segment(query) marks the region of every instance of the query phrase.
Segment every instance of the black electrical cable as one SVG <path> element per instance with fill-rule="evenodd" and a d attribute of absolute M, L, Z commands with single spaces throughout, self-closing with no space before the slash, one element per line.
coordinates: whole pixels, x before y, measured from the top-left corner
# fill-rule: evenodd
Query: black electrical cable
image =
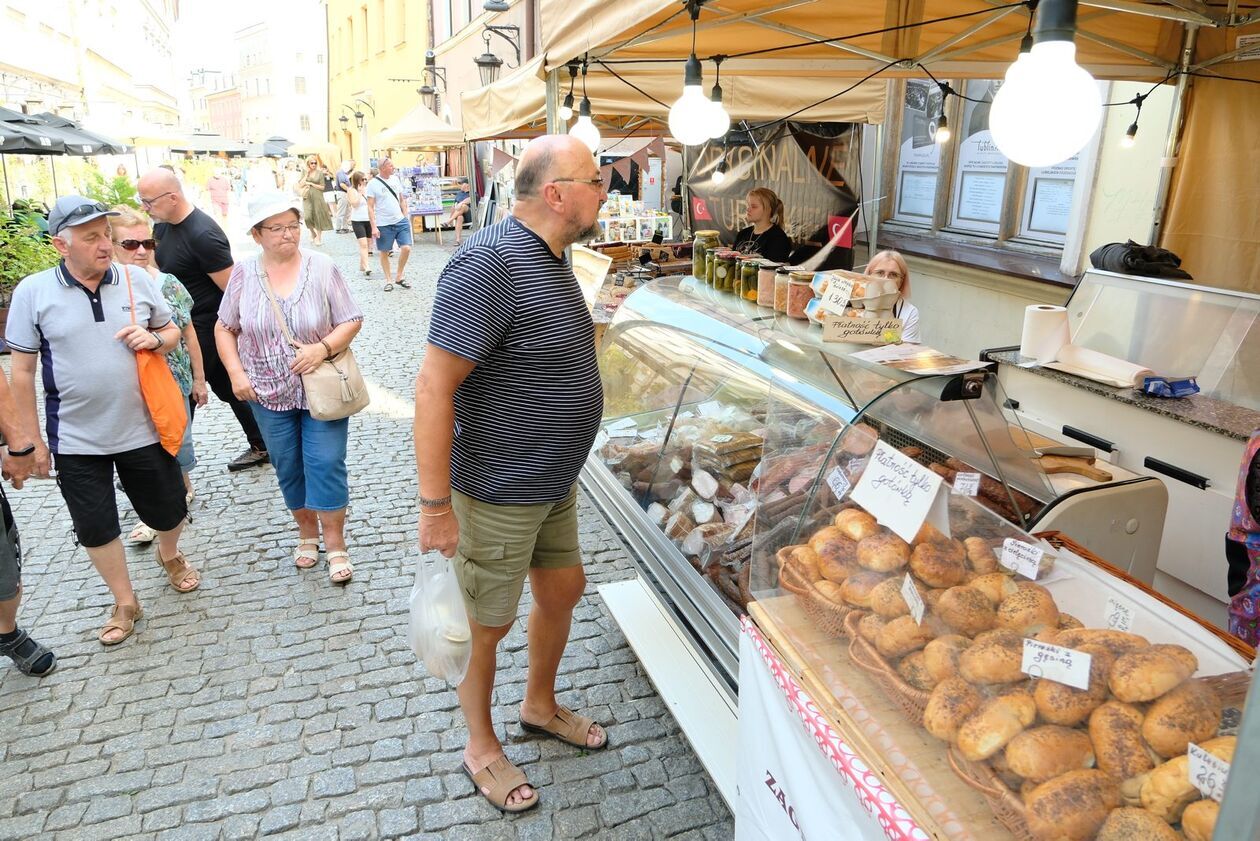
<path fill-rule="evenodd" d="M 649 100 L 668 110 L 670 106 L 651 95 L 623 77 L 610 67 L 601 59 L 595 59 L 594 63 L 600 65 L 616 79 L 634 90 Z"/>
<path fill-rule="evenodd" d="M 778 124 L 785 123 L 795 116 L 819 106 L 850 92 L 876 76 L 886 71 L 900 62 L 900 60 L 893 60 L 878 68 L 848 87 L 828 97 L 801 108 L 783 117 L 752 126 L 749 130 L 757 130 Z"/>

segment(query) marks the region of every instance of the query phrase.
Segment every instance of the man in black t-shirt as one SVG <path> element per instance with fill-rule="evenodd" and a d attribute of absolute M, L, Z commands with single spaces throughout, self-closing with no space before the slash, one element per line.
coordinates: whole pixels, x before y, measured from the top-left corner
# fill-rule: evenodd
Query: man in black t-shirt
<path fill-rule="evenodd" d="M 231 407 L 249 443 L 249 449 L 228 464 L 228 469 L 233 472 L 268 462 L 268 456 L 265 445 L 252 413 L 247 405 L 234 396 L 227 372 L 219 358 L 214 337 L 214 328 L 220 303 L 234 264 L 229 243 L 223 231 L 213 219 L 190 203 L 173 173 L 160 168 L 143 175 L 138 184 L 138 196 L 146 211 L 155 219 L 154 236 L 157 241 L 156 258 L 159 269 L 176 277 L 187 289 L 193 300 L 191 316 L 201 350 L 207 383 L 216 396 Z"/>

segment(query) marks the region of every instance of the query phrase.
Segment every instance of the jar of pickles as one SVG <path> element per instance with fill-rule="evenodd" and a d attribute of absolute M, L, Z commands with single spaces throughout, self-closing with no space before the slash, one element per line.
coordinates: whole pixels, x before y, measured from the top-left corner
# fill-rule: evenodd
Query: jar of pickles
<path fill-rule="evenodd" d="M 813 299 L 814 293 L 812 286 L 813 272 L 790 272 L 787 299 L 787 315 L 792 318 L 808 320 L 807 308 L 809 301 Z"/>
<path fill-rule="evenodd" d="M 790 278 L 790 269 L 785 266 L 780 266 L 775 271 L 773 308 L 777 312 L 786 314 L 788 298 Z"/>
<path fill-rule="evenodd" d="M 702 230 L 696 231 L 693 243 L 693 275 L 700 280 L 706 276 L 706 254 L 720 245 L 719 232 L 715 230 Z"/>
<path fill-rule="evenodd" d="M 756 302 L 759 306 L 768 307 L 774 307 L 775 280 L 776 271 L 781 264 L 767 260 L 761 260 L 758 264 Z"/>
<path fill-rule="evenodd" d="M 757 258 L 745 258 L 739 262 L 739 296 L 747 301 L 754 302 L 758 301 L 758 277 L 761 260 Z"/>
<path fill-rule="evenodd" d="M 713 270 L 712 275 L 714 288 L 723 291 L 733 291 L 737 282 L 737 252 L 726 250 L 716 251 L 713 263 Z"/>

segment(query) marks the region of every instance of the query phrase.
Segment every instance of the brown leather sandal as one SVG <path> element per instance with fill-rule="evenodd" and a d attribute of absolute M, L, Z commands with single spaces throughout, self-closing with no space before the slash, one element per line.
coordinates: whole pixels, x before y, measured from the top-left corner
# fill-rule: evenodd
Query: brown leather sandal
<path fill-rule="evenodd" d="M 551 720 L 544 725 L 532 724 L 521 718 L 520 723 L 522 728 L 527 731 L 549 736 L 571 745 L 590 751 L 602 750 L 608 746 L 608 732 L 601 727 L 604 737 L 600 744 L 592 746 L 587 741 L 591 726 L 595 724 L 592 718 L 578 715 L 571 710 L 561 705 Z"/>
<path fill-rule="evenodd" d="M 532 796 L 519 804 L 509 804 L 508 799 L 512 792 L 523 785 L 530 785 L 524 773 L 504 756 L 500 756 L 479 772 L 473 773 L 465 762 L 462 769 L 472 781 L 477 792 L 503 813 L 520 813 L 536 807 L 539 801 L 538 791 L 534 789 Z"/>
<path fill-rule="evenodd" d="M 109 646 L 116 645 L 126 640 L 134 633 L 136 621 L 143 617 L 143 609 L 138 605 L 121 605 L 115 604 L 112 610 L 110 618 L 98 633 L 98 640 L 102 645 Z M 105 635 L 114 630 L 123 632 L 122 636 L 115 638 L 107 639 Z"/>
<path fill-rule="evenodd" d="M 158 563 L 166 573 L 171 587 L 181 593 L 191 592 L 200 586 L 200 572 L 192 566 L 182 552 L 178 552 L 174 558 L 166 559 L 162 558 L 160 546 L 155 545 L 155 555 Z M 193 583 L 189 585 L 181 586 L 186 581 L 191 578 Z"/>

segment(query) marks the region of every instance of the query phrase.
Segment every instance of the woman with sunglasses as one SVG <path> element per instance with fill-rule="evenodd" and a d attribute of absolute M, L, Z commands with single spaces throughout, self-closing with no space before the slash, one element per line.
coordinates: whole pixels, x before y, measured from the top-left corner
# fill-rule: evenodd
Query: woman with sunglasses
<path fill-rule="evenodd" d="M 332 230 L 332 220 L 324 194 L 325 180 L 331 176 L 318 157 L 312 156 L 305 161 L 306 167 L 298 183 L 298 189 L 303 201 L 303 215 L 306 227 L 310 231 L 313 246 L 322 246 L 322 232 Z"/>
<path fill-rule="evenodd" d="M 191 504 L 194 494 L 190 473 L 196 463 L 192 435 L 192 420 L 195 406 L 205 406 L 208 400 L 208 391 L 200 348 L 191 319 L 192 297 L 176 276 L 157 270 L 153 257 L 156 244 L 147 221 L 131 208 L 120 206 L 113 209 L 121 214 L 113 219 L 112 231 L 115 259 L 123 265 L 134 265 L 144 269 L 154 278 L 171 310 L 173 320 L 181 331 L 180 344 L 165 357 L 188 405 L 189 420 L 177 458 L 183 475 L 187 503 Z M 140 521 L 129 534 L 128 540 L 137 543 L 151 543 L 156 537 L 155 530 Z"/>
<path fill-rule="evenodd" d="M 864 274 L 884 280 L 897 281 L 899 296 L 893 307 L 893 315 L 903 321 L 901 339 L 904 343 L 922 343 L 919 326 L 919 309 L 909 301 L 910 293 L 910 279 L 908 266 L 903 256 L 895 250 L 885 250 L 878 253 L 869 261 Z"/>

